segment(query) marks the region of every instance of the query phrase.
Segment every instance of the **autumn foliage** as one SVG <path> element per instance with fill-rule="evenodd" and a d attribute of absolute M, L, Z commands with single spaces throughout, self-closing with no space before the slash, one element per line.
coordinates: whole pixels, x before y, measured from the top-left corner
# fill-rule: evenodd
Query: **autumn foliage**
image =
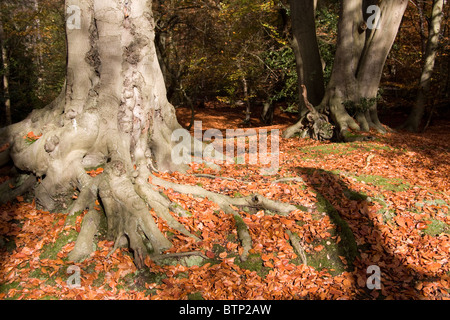
<path fill-rule="evenodd" d="M 137 270 L 128 249 L 119 249 L 110 254 L 113 244 L 99 236 L 96 251 L 84 262 L 75 264 L 81 268 L 81 287 L 70 289 L 67 284 L 67 268 L 75 263 L 67 261 L 67 254 L 73 249 L 84 213 L 74 217 L 37 210 L 31 198 L 28 203 L 22 198 L 1 207 L 0 216 L 0 299 L 187 299 L 199 292 L 204 299 L 449 299 L 450 283 L 448 257 L 450 246 L 449 180 L 450 160 L 448 156 L 450 134 L 443 124 L 422 135 L 394 133 L 377 137 L 376 141 L 337 144 L 301 139 L 280 140 L 281 161 L 278 176 L 260 176 L 258 166 L 228 165 L 218 173 L 197 164 L 186 174 L 159 174 L 160 178 L 185 184 L 200 185 L 209 190 L 236 197 L 245 196 L 257 191 L 266 197 L 298 205 L 299 209 L 286 216 L 270 215 L 262 211 L 240 212 L 254 241 L 248 261 L 244 264 L 238 259 L 242 248 L 238 240 L 234 219 L 221 211 L 219 206 L 209 200 L 175 192 L 170 189 L 162 190 L 168 198 L 193 214 L 188 217 L 175 217 L 191 232 L 202 239 L 198 242 L 173 230 L 150 210 L 160 229 L 175 244 L 167 253 L 200 251 L 207 258 L 200 265 L 186 266 L 180 265 L 163 266 L 147 257 L 145 270 Z M 354 261 L 349 261 L 344 251 L 332 252 L 330 243 L 343 246 L 342 234 L 332 215 L 333 209 L 348 224 L 354 236 L 358 251 Z M 381 290 L 370 290 L 366 288 L 367 268 L 372 264 L 381 268 Z M 303 264 L 288 240 L 287 231 L 298 234 L 302 242 L 309 264 Z M 235 180 L 215 179 L 192 175 L 193 173 L 235 178 Z M 275 179 L 298 177 L 294 180 L 272 183 Z M 102 174 L 99 168 L 88 172 L 92 175 Z M 335 255 L 340 261 L 327 265 Z"/>
<path fill-rule="evenodd" d="M 439 119 L 448 103 L 448 21 L 444 29 L 431 89 L 435 96 L 428 103 L 424 133 L 416 134 L 391 131 L 383 136 L 374 132 L 360 133 L 372 139 L 348 143 L 321 142 L 296 137 L 280 140 L 279 169 L 275 175 L 261 175 L 260 165 L 221 164 L 221 171 L 192 163 L 187 173 L 163 172 L 169 156 L 163 157 L 147 180 L 155 151 L 164 149 L 163 139 L 154 138 L 152 149 L 148 149 L 150 132 L 160 130 L 166 119 L 159 124 L 139 122 L 123 117 L 133 129 L 133 155 L 144 155 L 148 162 L 140 167 L 130 161 L 127 171 L 141 171 L 128 173 L 126 179 L 119 179 L 125 172 L 123 159 L 112 159 L 111 154 L 104 154 L 104 162 L 97 162 L 98 153 L 86 158 L 92 150 L 112 150 L 121 155 L 114 142 L 123 141 L 123 136 L 110 136 L 117 133 L 116 119 L 103 103 L 89 109 L 99 113 L 91 120 L 110 118 L 109 130 L 102 133 L 100 139 L 77 150 L 65 147 L 93 138 L 97 125 L 87 125 L 91 117 L 80 110 L 81 122 L 60 99 L 52 114 L 38 107 L 52 100 L 64 82 L 66 61 L 65 53 L 64 10 L 62 2 L 47 0 L 32 8 L 24 1 L 0 6 L 6 41 L 3 65 L 10 65 L 10 84 L 14 121 L 23 118 L 30 108 L 37 108 L 31 121 L 19 126 L 10 144 L 0 145 L 0 155 L 9 153 L 16 166 L 6 157 L 0 158 L 6 166 L 0 169 L 0 193 L 20 191 L 21 170 L 34 173 L 28 183 L 30 190 L 38 181 L 39 192 L 17 192 L 0 209 L 0 300 L 43 299 L 153 299 L 277 299 L 334 300 L 450 299 L 450 189 L 448 175 L 450 171 L 450 123 Z M 290 24 L 285 1 L 232 1 L 224 2 L 179 0 L 170 2 L 153 1 L 155 24 L 129 33 L 137 38 L 117 57 L 125 59 L 121 66 L 138 65 L 150 55 L 139 46 L 154 36 L 159 66 L 148 74 L 147 83 L 160 82 L 152 78 L 161 66 L 170 102 L 177 107 L 179 123 L 189 128 L 194 119 L 203 121 L 203 128 L 229 129 L 243 127 L 285 130 L 299 116 L 288 113 L 294 111 L 298 98 L 294 53 L 290 43 Z M 426 11 L 432 1 L 411 1 L 383 73 L 378 99 L 381 117 L 389 117 L 389 123 L 397 112 L 408 113 L 413 100 L 424 53 L 426 17 L 420 10 Z M 218 201 L 162 186 L 156 180 L 197 187 L 235 199 L 257 194 L 298 208 L 284 215 L 270 208 L 229 203 L 236 215 L 228 214 Z M 332 1 L 317 12 L 318 27 L 317 32 L 325 78 L 330 79 L 337 36 L 337 9 Z M 94 76 L 102 80 L 113 73 L 101 74 L 113 59 L 102 56 L 107 50 L 96 48 L 80 55 L 81 61 L 92 64 L 91 88 L 85 98 L 110 97 L 108 90 L 97 92 Z M 130 114 L 137 115 L 141 106 L 156 108 L 156 101 L 138 103 L 141 97 L 162 97 L 128 81 L 119 81 L 125 86 L 122 93 Z M 75 251 L 76 241 L 90 223 L 95 225 L 84 262 L 72 262 L 67 255 Z M 133 247 L 139 237 L 150 238 L 159 232 L 173 246 L 163 252 L 146 256 L 148 241 Z M 369 289 L 367 269 L 376 265 L 381 272 L 379 289 Z M 79 133 L 61 140 L 49 131 L 65 122 L 64 129 Z M 262 121 L 262 102 L 273 104 L 274 119 Z M 104 29 L 102 18 L 90 28 L 90 45 Z M 55 170 L 40 170 L 39 144 Z M 80 284 L 74 288 L 68 283 L 73 266 L 80 269 Z M 138 222 L 151 215 L 157 226 L 146 232 Z M 174 116 L 173 112 L 152 111 L 148 108 L 143 119 L 159 119 L 155 115 Z M 38 194 L 52 208 L 58 208 L 57 213 L 40 210 Z M 61 160 L 58 153 L 65 148 L 66 156 L 75 154 L 78 162 Z M 127 15 L 117 27 L 128 29 L 132 18 Z M 58 179 L 72 168 L 79 169 L 68 179 Z M 107 227 L 121 231 L 107 239 Z M 16 160 L 31 160 L 32 166 L 17 165 Z M 64 187 L 63 195 L 68 201 L 53 201 Z M 247 232 L 250 245 L 244 248 L 243 229 Z M 116 205 L 105 205 L 113 191 Z M 129 247 L 120 245 L 135 232 Z M 73 90 L 60 96 L 71 102 Z M 248 105 L 244 115 L 252 118 L 244 123 L 242 105 Z M 78 188 L 69 183 L 85 177 Z M 79 210 L 70 210 L 71 198 L 78 206 Z M 353 106 L 341 101 L 351 114 Z M 29 19 L 35 20 L 35 26 L 29 27 Z M 163 134 L 169 142 L 169 129 Z M 273 127 L 262 127 L 273 120 Z M 152 195 L 152 201 L 140 201 Z M 176 228 L 176 222 L 187 229 Z M 170 255 L 170 263 L 162 263 Z"/>

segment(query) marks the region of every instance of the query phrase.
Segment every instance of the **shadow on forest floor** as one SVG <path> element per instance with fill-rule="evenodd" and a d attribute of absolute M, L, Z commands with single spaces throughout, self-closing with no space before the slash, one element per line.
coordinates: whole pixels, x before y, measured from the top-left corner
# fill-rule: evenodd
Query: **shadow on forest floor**
<path fill-rule="evenodd" d="M 343 240 L 339 251 L 349 259 L 356 258 L 349 264 L 355 271 L 355 285 L 366 285 L 365 281 L 372 273 L 366 273 L 369 266 L 376 266 L 380 268 L 381 274 L 380 278 L 382 290 L 378 292 L 365 288 L 359 299 L 395 297 L 405 299 L 426 299 L 421 291 L 427 282 L 435 282 L 441 279 L 436 273 L 435 269 L 429 272 L 424 268 L 408 262 L 404 255 L 397 254 L 387 238 L 389 236 L 386 223 L 391 220 L 380 213 L 376 213 L 371 208 L 377 200 L 377 195 L 368 196 L 364 193 L 353 190 L 337 173 L 315 168 L 299 168 L 295 170 L 308 186 L 317 192 L 318 203 L 323 203 L 327 213 L 340 231 Z M 397 240 L 408 243 L 408 231 L 401 226 L 394 226 L 405 232 L 405 238 Z M 442 279 L 448 280 L 448 275 L 444 275 Z M 411 237 L 410 241 L 416 241 L 415 237 Z M 423 238 L 424 234 L 418 236 Z"/>

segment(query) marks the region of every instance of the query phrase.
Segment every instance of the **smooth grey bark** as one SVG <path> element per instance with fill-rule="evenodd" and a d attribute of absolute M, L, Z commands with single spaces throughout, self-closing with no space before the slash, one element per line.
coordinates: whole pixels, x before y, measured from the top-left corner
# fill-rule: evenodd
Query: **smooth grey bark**
<path fill-rule="evenodd" d="M 394 41 L 408 2 L 404 0 L 398 1 L 384 1 L 378 4 L 381 14 L 377 29 L 369 27 L 363 17 L 363 12 L 367 11 L 367 6 L 372 4 L 371 1 L 343 1 L 342 10 L 342 16 L 339 26 L 339 35 L 335 63 L 326 96 L 330 108 L 331 114 L 341 133 L 351 129 L 367 131 L 372 127 L 382 132 L 385 131 L 378 119 L 376 107 L 376 98 L 380 80 L 385 61 Z M 344 107 L 344 103 L 349 101 L 357 106 L 361 106 L 362 98 L 372 103 L 369 109 L 356 114 L 357 123 L 349 116 Z"/>
<path fill-rule="evenodd" d="M 377 109 L 377 95 L 383 69 L 388 55 L 394 42 L 408 3 L 407 0 L 401 1 L 383 1 L 378 4 L 381 14 L 378 28 L 366 29 L 366 36 L 363 50 L 361 54 L 357 73 L 356 77 L 359 84 L 359 100 L 363 99 L 368 106 L 368 110 L 361 112 L 357 115 L 357 119 L 363 131 L 368 131 L 372 128 L 382 133 L 386 131 L 379 120 Z M 367 1 L 367 5 L 371 5 L 371 1 Z"/>
<path fill-rule="evenodd" d="M 439 37 L 442 19 L 444 14 L 443 15 L 444 0 L 434 0 L 431 15 L 431 20 L 424 58 L 424 62 L 420 79 L 418 91 L 415 102 L 409 115 L 406 121 L 401 127 L 407 130 L 414 132 L 418 131 L 423 117 L 427 100 L 427 95 L 429 91 L 439 43 Z"/>
<path fill-rule="evenodd" d="M 316 1 L 290 0 L 292 30 L 293 36 L 291 44 L 295 54 L 298 80 L 299 95 L 303 94 L 301 86 L 305 85 L 308 91 L 308 99 L 314 105 L 318 105 L 322 99 L 324 94 L 324 85 L 322 64 L 316 36 L 315 17 L 315 11 Z M 305 113 L 307 109 L 303 102 L 300 98 L 301 114 Z"/>
<path fill-rule="evenodd" d="M 338 27 L 338 35 L 336 53 L 331 77 L 323 98 L 319 105 L 316 105 L 319 112 L 329 111 L 332 123 L 337 127 L 337 138 L 344 141 L 349 140 L 349 130 L 359 130 L 368 131 L 371 127 L 383 133 L 385 130 L 378 119 L 376 104 L 376 98 L 383 67 L 395 38 L 408 2 L 407 0 L 387 1 L 343 0 L 341 4 Z M 378 29 L 367 25 L 367 6 L 377 4 L 381 12 Z M 357 107 L 361 106 L 363 101 L 371 104 L 367 110 L 362 110 L 356 114 L 356 120 L 350 116 L 345 108 L 345 104 L 350 103 Z M 295 130 L 288 129 L 290 135 Z"/>

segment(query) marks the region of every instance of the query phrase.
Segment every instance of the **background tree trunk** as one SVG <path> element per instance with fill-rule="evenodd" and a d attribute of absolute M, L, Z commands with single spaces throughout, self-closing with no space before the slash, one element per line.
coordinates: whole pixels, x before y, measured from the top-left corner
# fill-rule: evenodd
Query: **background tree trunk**
<path fill-rule="evenodd" d="M 384 1 L 379 4 L 381 14 L 378 25 L 378 28 L 366 29 L 364 48 L 361 54 L 356 77 L 359 84 L 359 103 L 361 111 L 357 113 L 356 118 L 360 126 L 363 131 L 368 131 L 372 128 L 382 133 L 387 132 L 378 119 L 377 104 L 377 95 L 383 69 L 388 55 L 394 42 L 408 3 L 408 1 Z M 363 7 L 363 12 L 367 12 L 367 7 L 379 1 L 367 1 Z M 366 13 L 365 20 L 369 19 L 369 14 Z"/>
<path fill-rule="evenodd" d="M 314 105 L 318 105 L 322 99 L 324 94 L 324 84 L 322 64 L 321 60 L 316 36 L 315 15 L 315 1 L 290 0 L 292 27 L 292 46 L 295 54 L 298 80 L 299 94 L 301 97 L 303 91 L 301 86 L 305 85 L 308 91 L 308 99 Z M 304 104 L 303 100 L 300 96 L 301 116 L 308 110 Z"/>
<path fill-rule="evenodd" d="M 440 30 L 443 14 L 444 0 L 434 0 L 433 3 L 431 18 L 431 23 L 429 27 L 429 33 L 425 52 L 424 63 L 421 76 L 420 78 L 418 91 L 415 102 L 407 120 L 401 127 L 407 130 L 414 132 L 418 132 L 423 116 L 427 99 L 427 95 L 430 88 L 432 75 L 439 43 L 439 38 Z"/>
<path fill-rule="evenodd" d="M 333 123 L 337 125 L 341 131 L 345 131 L 349 128 L 358 130 L 360 128 L 353 119 L 347 113 L 344 106 L 344 102 L 349 101 L 356 103 L 359 101 L 358 91 L 358 83 L 356 78 L 359 56 L 361 54 L 364 44 L 364 33 L 359 31 L 360 24 L 363 22 L 362 9 L 362 0 L 357 0 L 353 1 L 344 1 L 341 3 L 340 16 L 338 27 L 338 34 L 337 45 L 334 63 L 330 81 L 326 89 L 325 96 L 320 105 L 319 110 L 329 107 Z"/>
<path fill-rule="evenodd" d="M 33 0 L 33 5 L 36 16 L 35 21 L 35 35 L 32 36 L 33 47 L 35 48 L 35 64 L 37 65 L 38 75 L 37 79 L 38 85 L 38 97 L 42 100 L 43 94 L 43 77 L 44 71 L 43 56 L 42 43 L 41 26 L 41 22 L 39 17 L 39 13 L 40 9 L 38 0 Z"/>
<path fill-rule="evenodd" d="M 385 131 L 378 119 L 376 104 L 377 93 L 383 67 L 396 35 L 404 12 L 408 3 L 408 0 L 390 1 L 384 1 L 379 4 L 381 15 L 378 24 L 368 26 L 366 20 L 369 16 L 366 14 L 368 6 L 378 3 L 377 1 L 353 0 L 344 0 L 341 5 L 336 53 L 331 77 L 323 98 L 317 108 L 319 112 L 329 112 L 333 123 L 338 129 L 338 139 L 346 141 L 352 139 L 348 133 L 349 129 L 367 131 L 372 127 L 381 132 Z M 357 110 L 356 120 L 350 116 L 346 109 L 346 105 L 350 105 Z M 291 136 L 295 127 L 299 127 L 298 123 L 287 130 Z M 311 101 L 308 89 L 308 97 Z"/>
<path fill-rule="evenodd" d="M 2 80 L 2 85 L 4 104 L 6 120 L 6 124 L 8 125 L 12 123 L 11 109 L 11 105 L 9 89 L 9 81 L 8 77 L 9 69 L 7 53 L 4 33 L 2 19 L 0 15 L 0 51 L 2 66 L 3 73 Z"/>

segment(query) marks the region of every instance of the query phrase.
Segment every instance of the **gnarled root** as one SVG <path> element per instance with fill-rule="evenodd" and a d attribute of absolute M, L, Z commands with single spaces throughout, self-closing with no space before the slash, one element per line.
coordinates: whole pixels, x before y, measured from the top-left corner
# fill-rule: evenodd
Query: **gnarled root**
<path fill-rule="evenodd" d="M 158 228 L 149 211 L 149 207 L 153 208 L 156 214 L 167 222 L 170 227 L 189 237 L 199 241 L 200 239 L 186 230 L 169 212 L 169 207 L 174 207 L 171 202 L 138 178 L 134 180 L 135 184 L 126 172 L 124 163 L 118 159 L 107 164 L 102 175 L 92 178 L 90 182 L 85 184 L 70 211 L 71 214 L 83 210 L 87 207 L 91 207 L 95 200 L 99 198 L 107 219 L 107 237 L 115 242 L 114 250 L 118 247 L 128 244 L 134 255 L 134 259 L 137 267 L 143 268 L 146 255 L 157 256 L 172 246 Z M 72 260 L 79 261 L 92 254 L 93 237 L 97 230 L 98 223 L 90 216 L 97 212 L 90 210 L 88 214 L 83 220 L 83 224 L 74 249 L 68 257 Z M 84 223 L 86 219 L 91 222 Z M 178 211 L 183 214 L 183 209 Z"/>
<path fill-rule="evenodd" d="M 206 198 L 218 204 L 223 211 L 233 216 L 236 224 L 237 232 L 243 248 L 243 252 L 240 256 L 241 261 L 246 261 L 249 255 L 249 251 L 252 247 L 252 240 L 247 226 L 238 211 L 232 207 L 248 207 L 267 210 L 272 212 L 276 212 L 283 215 L 287 215 L 292 211 L 297 209 L 295 206 L 288 204 L 271 200 L 264 197 L 258 194 L 254 194 L 243 198 L 233 198 L 206 190 L 198 186 L 183 185 L 167 181 L 152 175 L 151 178 L 152 183 L 163 188 L 170 188 L 178 192 Z"/>
<path fill-rule="evenodd" d="M 79 261 L 83 260 L 89 256 L 95 250 L 93 241 L 94 237 L 97 233 L 100 222 L 100 213 L 95 210 L 89 210 L 83 219 L 82 227 L 78 236 L 74 249 L 68 254 L 68 259 L 72 261 Z"/>
<path fill-rule="evenodd" d="M 307 95 L 307 91 L 306 86 L 302 85 L 302 94 L 305 105 L 307 109 L 306 113 L 302 116 L 300 120 L 295 124 L 286 129 L 283 133 L 283 138 L 289 138 L 293 136 L 298 133 L 302 139 L 303 138 L 308 137 L 317 140 L 330 140 L 333 136 L 333 127 L 329 121 L 327 116 L 323 114 L 318 112 L 315 108 L 308 100 Z"/>
<path fill-rule="evenodd" d="M 158 254 L 173 246 L 168 239 L 166 239 L 157 226 L 150 214 L 146 203 L 136 192 L 131 180 L 126 173 L 123 162 L 116 160 L 107 165 L 103 174 L 99 176 L 100 180 L 98 186 L 98 194 L 104 208 L 108 224 L 107 237 L 115 241 L 116 247 L 123 244 L 127 240 L 134 255 L 135 264 L 140 268 L 144 266 L 144 262 L 149 250 Z M 84 195 L 81 200 L 92 200 L 92 186 L 88 186 L 88 191 L 81 190 L 80 195 Z M 83 226 L 76 243 L 85 241 L 83 234 Z M 84 204 L 77 204 L 78 209 Z M 77 257 L 80 255 L 73 255 Z"/>

